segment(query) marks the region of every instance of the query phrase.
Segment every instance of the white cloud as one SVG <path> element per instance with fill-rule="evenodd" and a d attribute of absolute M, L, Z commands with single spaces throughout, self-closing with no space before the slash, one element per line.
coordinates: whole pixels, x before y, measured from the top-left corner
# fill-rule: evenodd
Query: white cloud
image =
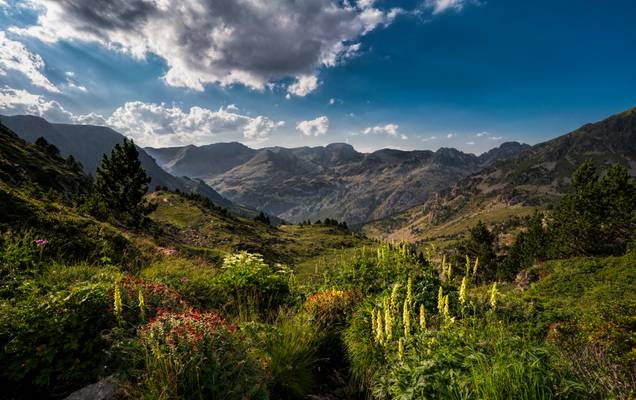
<path fill-rule="evenodd" d="M 146 146 L 171 146 L 191 144 L 206 144 L 214 141 L 214 137 L 220 134 L 228 134 L 241 135 L 249 141 L 261 141 L 268 138 L 272 131 L 284 125 L 284 121 L 275 121 L 263 116 L 251 117 L 229 111 L 222 107 L 216 111 L 195 106 L 186 111 L 175 105 L 146 103 L 138 101 L 126 103 L 114 111 L 111 116 L 105 119 L 106 124 Z"/>
<path fill-rule="evenodd" d="M 479 137 L 487 136 L 490 134 L 487 132 L 479 132 L 481 133 L 477 133 L 476 136 Z"/>
<path fill-rule="evenodd" d="M 448 139 L 456 137 L 456 134 L 452 133 L 447 134 L 446 136 Z"/>
<path fill-rule="evenodd" d="M 48 101 L 43 97 L 39 95 L 31 93 L 25 90 L 6 87 L 0 88 L 0 111 L 7 114 L 27 114 L 41 116 L 53 122 L 71 122 L 73 119 L 73 114 L 64 109 L 57 101 Z"/>
<path fill-rule="evenodd" d="M 329 105 L 334 105 L 336 101 L 334 98 L 330 98 L 328 102 Z"/>
<path fill-rule="evenodd" d="M 232 111 L 239 111 L 238 105 L 237 107 L 235 104 L 229 104 L 226 108 L 227 110 Z"/>
<path fill-rule="evenodd" d="M 447 10 L 455 10 L 460 11 L 464 6 L 467 2 L 467 0 L 427 0 L 426 5 L 434 10 L 431 12 L 435 15 L 443 12 Z"/>
<path fill-rule="evenodd" d="M 328 130 L 329 126 L 329 121 L 328 117 L 324 116 L 320 116 L 312 120 L 301 121 L 296 125 L 296 129 L 306 136 L 320 136 L 326 134 Z"/>
<path fill-rule="evenodd" d="M 437 136 L 430 136 L 428 137 L 422 138 L 421 140 L 425 142 L 432 141 L 432 140 L 436 140 L 437 138 Z"/>
<path fill-rule="evenodd" d="M 0 76 L 7 75 L 8 71 L 17 71 L 23 74 L 28 78 L 32 85 L 45 89 L 50 92 L 59 93 L 59 89 L 53 84 L 48 79 L 43 73 L 45 66 L 43 59 L 37 54 L 32 53 L 20 42 L 9 39 L 6 35 L 4 31 L 0 31 Z"/>
<path fill-rule="evenodd" d="M 288 95 L 305 96 L 310 93 L 314 91 L 318 86 L 318 80 L 316 76 L 312 75 L 304 75 L 297 78 L 296 82 L 288 87 Z"/>
<path fill-rule="evenodd" d="M 465 143 L 468 145 L 472 145 L 470 146 L 475 145 L 475 142 L 474 141 L 470 141 Z"/>
<path fill-rule="evenodd" d="M 229 111 L 222 107 L 216 111 L 199 107 L 193 107 L 188 110 L 184 110 L 175 105 L 145 103 L 138 101 L 128 102 L 118 108 L 108 117 L 94 113 L 82 115 L 76 115 L 66 110 L 57 101 L 48 101 L 42 96 L 21 90 L 5 87 L 0 89 L 0 111 L 7 114 L 28 114 L 41 116 L 52 122 L 87 124 L 109 126 L 134 140 L 142 146 L 175 146 L 191 144 L 207 144 L 213 142 L 215 137 L 221 134 L 241 136 L 248 142 L 255 143 L 267 139 L 273 131 L 283 126 L 284 121 L 274 121 L 264 116 L 252 117 Z"/>
<path fill-rule="evenodd" d="M 382 10 L 373 6 L 373 1 L 365 0 L 352 5 L 349 1 L 337 2 L 330 0 L 280 0 L 273 5 L 265 2 L 248 0 L 211 1 L 203 0 L 182 0 L 174 3 L 169 0 L 113 0 L 101 2 L 83 2 L 75 0 L 28 0 L 29 7 L 40 12 L 36 25 L 25 28 L 12 27 L 13 32 L 34 36 L 46 42 L 69 40 L 98 43 L 108 48 L 122 51 L 142 60 L 149 52 L 163 58 L 169 67 L 163 79 L 169 85 L 202 91 L 207 84 L 217 83 L 221 85 L 242 84 L 261 91 L 270 82 L 292 77 L 297 80 L 289 87 L 289 93 L 301 96 L 317 88 L 317 72 L 322 66 L 331 67 L 356 54 L 361 44 L 353 42 L 375 29 L 390 24 L 402 10 Z"/>
<path fill-rule="evenodd" d="M 369 127 L 365 128 L 362 132 L 364 135 L 373 134 L 384 134 L 395 137 L 399 137 L 403 140 L 408 139 L 408 136 L 404 134 L 398 133 L 399 125 L 395 124 L 386 124 L 388 125 Z"/>
<path fill-rule="evenodd" d="M 503 137 L 499 136 L 493 136 L 489 137 L 489 139 L 494 141 L 498 141 L 503 139 Z"/>

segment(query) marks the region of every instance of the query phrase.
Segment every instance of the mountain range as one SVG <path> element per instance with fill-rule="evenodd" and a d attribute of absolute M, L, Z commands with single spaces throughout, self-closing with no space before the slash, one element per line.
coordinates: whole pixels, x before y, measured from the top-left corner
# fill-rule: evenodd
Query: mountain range
<path fill-rule="evenodd" d="M 570 177 L 577 167 L 585 161 L 591 161 L 601 173 L 614 163 L 619 163 L 625 166 L 632 176 L 636 176 L 636 107 L 598 122 L 587 124 L 569 133 L 545 142 L 534 145 L 511 157 L 496 161 L 441 191 L 427 201 L 408 210 L 368 224 L 365 229 L 371 236 L 390 237 L 399 239 L 420 240 L 462 232 L 467 226 L 479 220 L 501 221 L 507 217 L 526 213 L 537 207 L 543 207 L 555 203 L 570 187 Z"/>
<path fill-rule="evenodd" d="M 409 151 L 384 149 L 369 153 L 359 153 L 350 144 L 336 143 L 325 146 L 292 148 L 274 147 L 256 149 L 235 142 L 195 146 L 144 149 L 169 173 L 201 179 L 234 202 L 263 210 L 291 222 L 332 218 L 356 225 L 372 220 L 386 217 L 426 201 L 432 195 L 464 177 L 498 161 L 516 155 L 530 146 L 511 141 L 479 156 L 450 148 L 442 148 L 436 151 L 423 150 Z"/>
<path fill-rule="evenodd" d="M 115 145 L 123 141 L 124 136 L 110 128 L 101 126 L 62 124 L 51 123 L 40 117 L 28 115 L 0 116 L 0 121 L 24 140 L 33 143 L 40 137 L 44 137 L 48 142 L 56 146 L 64 157 L 71 155 L 82 164 L 86 173 L 94 175 L 103 155 L 110 152 Z M 142 149 L 138 148 L 140 160 L 144 169 L 151 178 L 151 182 L 149 186 L 151 190 L 159 186 L 188 193 L 196 193 L 211 200 L 217 205 L 231 210 L 240 215 L 255 216 L 257 211 L 238 206 L 222 196 L 202 181 L 183 176 L 179 177 L 171 175 L 157 165 L 154 159 Z"/>

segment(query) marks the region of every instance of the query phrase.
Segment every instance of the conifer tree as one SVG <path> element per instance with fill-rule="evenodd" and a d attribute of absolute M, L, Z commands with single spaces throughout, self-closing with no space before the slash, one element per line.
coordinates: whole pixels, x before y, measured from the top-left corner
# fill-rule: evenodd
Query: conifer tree
<path fill-rule="evenodd" d="M 125 224 L 133 226 L 139 226 L 146 221 L 146 216 L 155 209 L 143 199 L 148 190 L 148 185 L 152 179 L 147 175 L 141 164 L 138 151 L 132 140 L 124 139 L 123 143 L 116 145 L 110 155 L 104 154 L 102 160 L 101 165 L 97 168 L 94 189 L 95 196 L 100 203 L 104 204 L 116 219 Z"/>

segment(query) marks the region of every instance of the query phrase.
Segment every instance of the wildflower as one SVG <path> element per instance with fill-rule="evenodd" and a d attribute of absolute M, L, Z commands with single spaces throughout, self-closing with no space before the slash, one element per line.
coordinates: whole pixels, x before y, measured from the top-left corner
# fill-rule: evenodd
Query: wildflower
<path fill-rule="evenodd" d="M 441 270 L 442 278 L 445 278 L 446 264 L 446 256 L 444 253 L 442 260 Z"/>
<path fill-rule="evenodd" d="M 444 305 L 444 301 L 443 290 L 441 286 L 440 285 L 438 292 L 438 302 L 437 306 L 438 310 L 438 314 L 441 314 L 443 311 Z"/>
<path fill-rule="evenodd" d="M 392 290 L 391 297 L 391 308 L 392 312 L 396 312 L 398 305 L 397 306 L 398 299 L 398 292 L 400 287 L 400 283 L 396 283 L 393 288 Z"/>
<path fill-rule="evenodd" d="M 388 297 L 385 297 L 384 302 L 384 320 L 385 336 L 388 342 L 392 339 L 392 326 L 393 324 L 392 319 L 392 315 L 389 302 Z"/>
<path fill-rule="evenodd" d="M 398 342 L 398 356 L 400 361 L 402 362 L 404 359 L 404 343 L 403 338 L 400 338 Z"/>
<path fill-rule="evenodd" d="M 449 296 L 447 295 L 445 296 L 444 297 L 444 303 L 443 310 L 444 320 L 446 321 L 448 320 L 450 315 L 449 310 Z"/>
<path fill-rule="evenodd" d="M 409 305 L 407 301 L 405 300 L 403 308 L 403 317 L 404 337 L 408 337 L 410 333 L 410 316 Z"/>
<path fill-rule="evenodd" d="M 477 256 L 473 267 L 473 277 L 475 277 L 477 273 L 478 269 L 479 260 Z"/>
<path fill-rule="evenodd" d="M 45 239 L 38 239 L 34 241 L 38 248 L 39 247 L 43 247 L 47 245 L 48 245 L 49 241 Z"/>
<path fill-rule="evenodd" d="M 459 298 L 460 304 L 464 307 L 466 300 L 467 281 L 467 277 L 465 275 L 462 280 L 461 287 L 460 285 Z"/>
<path fill-rule="evenodd" d="M 426 324 L 425 313 L 425 309 L 423 304 L 420 304 L 419 313 L 419 324 L 420 328 L 422 331 L 426 330 Z"/>
<path fill-rule="evenodd" d="M 376 342 L 380 343 L 378 344 L 383 344 L 384 340 L 384 333 L 382 317 L 382 313 L 378 311 L 377 321 Z"/>
<path fill-rule="evenodd" d="M 409 309 L 412 305 L 412 290 L 413 282 L 412 284 L 412 279 L 410 276 L 408 278 L 407 285 L 406 302 L 408 303 Z"/>
<path fill-rule="evenodd" d="M 447 270 L 446 279 L 450 281 L 452 278 L 452 263 L 449 263 L 448 266 Z"/>
<path fill-rule="evenodd" d="M 114 293 L 114 311 L 115 315 L 118 320 L 121 320 L 122 314 L 122 307 L 123 309 L 122 303 L 121 290 L 118 282 L 115 286 Z"/>
<path fill-rule="evenodd" d="M 140 312 L 140 317 L 141 321 L 145 321 L 145 302 L 142 290 L 139 287 L 138 294 L 138 300 Z"/>
<path fill-rule="evenodd" d="M 468 276 L 470 272 L 471 263 L 470 262 L 470 257 L 467 255 L 465 255 L 466 262 L 465 265 L 465 275 Z"/>
<path fill-rule="evenodd" d="M 497 301 L 497 286 L 496 282 L 494 282 L 491 289 L 490 294 L 490 303 L 491 307 L 493 310 L 496 309 Z"/>

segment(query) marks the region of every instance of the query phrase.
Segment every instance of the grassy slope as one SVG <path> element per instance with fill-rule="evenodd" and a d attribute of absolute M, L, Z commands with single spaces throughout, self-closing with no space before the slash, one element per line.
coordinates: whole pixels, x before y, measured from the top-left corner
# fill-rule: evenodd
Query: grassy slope
<path fill-rule="evenodd" d="M 183 250 L 192 250 L 199 249 L 227 253 L 242 250 L 263 254 L 268 260 L 294 264 L 319 255 L 335 248 L 350 247 L 359 241 L 351 233 L 336 227 L 316 225 L 305 226 L 293 225 L 283 225 L 275 228 L 262 223 L 224 213 L 219 210 L 208 208 L 201 203 L 169 192 L 157 192 L 149 195 L 150 201 L 157 204 L 157 208 L 150 217 L 163 228 L 166 245 L 176 247 Z"/>

